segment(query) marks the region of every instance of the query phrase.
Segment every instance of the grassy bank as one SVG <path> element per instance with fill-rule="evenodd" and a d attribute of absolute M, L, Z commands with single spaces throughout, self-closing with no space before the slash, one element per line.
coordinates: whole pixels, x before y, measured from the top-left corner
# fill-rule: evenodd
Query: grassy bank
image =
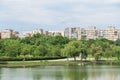
<path fill-rule="evenodd" d="M 104 65 L 102 64 L 113 65 L 120 65 L 120 61 L 108 60 L 110 61 L 105 60 L 95 61 L 94 60 L 90 61 L 89 60 L 85 61 L 54 61 L 44 60 L 40 60 L 38 61 L 4 61 L 0 62 L 0 67 L 27 67 L 42 66 L 69 66 L 80 65 L 93 64 L 97 64 Z"/>
<path fill-rule="evenodd" d="M 2 62 L 4 61 L 0 62 L 0 67 L 28 67 L 41 66 L 61 66 L 74 65 L 79 65 L 88 63 L 90 61 L 85 62 L 77 61 L 51 61 L 45 60 L 42 60 L 38 61 L 6 61 Z"/>

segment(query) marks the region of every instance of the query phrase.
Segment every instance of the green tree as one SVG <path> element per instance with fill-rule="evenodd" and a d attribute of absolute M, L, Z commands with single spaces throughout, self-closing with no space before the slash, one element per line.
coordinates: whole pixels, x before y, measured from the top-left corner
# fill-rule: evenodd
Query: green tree
<path fill-rule="evenodd" d="M 78 57 L 80 53 L 80 49 L 78 48 L 79 46 L 79 42 L 77 41 L 72 41 L 70 42 L 66 45 L 65 46 L 63 50 L 62 48 L 62 51 L 63 55 L 69 57 L 73 57 L 75 61 L 77 56 Z"/>
<path fill-rule="evenodd" d="M 118 58 L 116 59 L 120 60 L 120 46 L 115 46 L 113 47 L 114 53 L 114 55 Z"/>
<path fill-rule="evenodd" d="M 37 46 L 37 47 L 34 52 L 34 56 L 46 56 L 48 54 L 48 50 L 46 46 L 41 45 Z"/>
<path fill-rule="evenodd" d="M 4 48 L 5 52 L 4 50 L 5 56 L 14 57 L 19 56 L 21 51 L 20 48 L 21 43 L 20 45 L 19 41 L 15 40 L 12 40 L 8 39 L 9 40 L 5 40 L 4 43 Z"/>
<path fill-rule="evenodd" d="M 114 42 L 116 46 L 120 46 L 120 39 L 118 39 Z"/>
<path fill-rule="evenodd" d="M 27 44 L 22 44 L 21 47 L 21 56 L 24 56 L 24 58 L 27 57 L 31 56 L 31 45 Z"/>
<path fill-rule="evenodd" d="M 79 44 L 78 50 L 79 48 L 81 60 L 84 59 L 86 59 L 88 55 L 87 51 L 88 47 L 87 41 L 83 40 L 81 40 L 77 43 Z"/>

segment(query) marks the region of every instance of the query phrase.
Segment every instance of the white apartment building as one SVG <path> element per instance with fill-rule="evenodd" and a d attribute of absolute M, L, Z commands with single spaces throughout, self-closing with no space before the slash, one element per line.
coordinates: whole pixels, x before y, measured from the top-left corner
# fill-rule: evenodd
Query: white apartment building
<path fill-rule="evenodd" d="M 65 28 L 64 35 L 66 37 L 71 38 L 75 38 L 79 40 L 81 39 L 81 34 L 82 32 L 80 28 L 78 27 L 73 28 L 67 27 L 69 28 Z"/>

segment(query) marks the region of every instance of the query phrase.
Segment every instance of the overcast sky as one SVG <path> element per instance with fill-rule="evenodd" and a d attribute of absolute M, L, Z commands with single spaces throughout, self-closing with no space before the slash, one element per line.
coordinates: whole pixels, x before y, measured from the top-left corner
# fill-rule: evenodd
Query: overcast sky
<path fill-rule="evenodd" d="M 95 26 L 98 28 L 104 28 L 108 26 L 115 26 L 118 28 L 120 28 L 120 0 L 0 0 L 0 30 L 7 29 L 13 29 L 17 31 L 28 31 L 41 28 L 47 30 L 64 30 L 65 27 L 79 27 L 86 28 L 89 26 Z"/>

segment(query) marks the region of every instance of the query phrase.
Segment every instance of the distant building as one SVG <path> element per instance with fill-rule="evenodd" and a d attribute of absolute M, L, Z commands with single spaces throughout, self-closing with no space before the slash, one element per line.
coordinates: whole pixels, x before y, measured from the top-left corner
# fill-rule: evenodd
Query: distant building
<path fill-rule="evenodd" d="M 33 30 L 31 34 L 33 35 L 38 33 L 42 35 L 48 35 L 49 33 L 49 32 L 42 29 L 35 29 L 37 30 Z"/>
<path fill-rule="evenodd" d="M 114 40 L 120 39 L 120 29 L 116 29 L 115 27 L 110 26 L 105 29 L 96 29 L 96 27 L 94 26 L 92 26 L 86 29 L 78 27 L 72 27 L 74 28 L 69 27 L 64 29 L 66 30 L 62 31 L 46 31 L 42 29 L 37 29 L 32 31 L 21 33 L 23 34 L 20 34 L 17 32 L 10 29 L 6 29 L 0 32 L 0 38 L 3 38 L 1 39 L 5 38 L 20 37 L 20 38 L 31 37 L 35 34 L 40 33 L 38 34 L 45 35 L 57 36 L 59 35 L 70 38 L 74 38 L 79 40 L 83 39 L 82 40 L 94 39 L 99 38 L 105 38 L 109 40 L 116 41 Z"/>
<path fill-rule="evenodd" d="M 80 35 L 82 40 L 86 40 L 87 35 L 86 34 L 86 30 L 83 28 L 81 28 L 81 34 Z"/>
<path fill-rule="evenodd" d="M 1 36 L 2 40 L 3 38 L 7 38 L 18 37 L 18 35 L 19 33 L 10 29 L 6 29 L 1 32 Z"/>
<path fill-rule="evenodd" d="M 64 31 L 49 31 L 49 34 L 47 35 L 56 36 L 64 36 Z"/>
<path fill-rule="evenodd" d="M 118 39 L 120 39 L 120 29 L 116 30 L 118 31 Z"/>
<path fill-rule="evenodd" d="M 37 30 L 33 30 L 32 33 L 33 34 L 38 34 L 36 33 L 43 34 L 43 29 L 35 29 Z"/>
<path fill-rule="evenodd" d="M 72 38 L 81 39 L 81 32 L 82 32 L 80 28 L 78 27 L 72 28 L 68 27 L 70 28 L 65 28 L 64 35 L 65 37 Z"/>
<path fill-rule="evenodd" d="M 46 35 L 48 35 L 49 32 L 44 30 L 43 29 L 43 34 Z"/>
<path fill-rule="evenodd" d="M 114 27 L 110 26 L 109 27 L 105 29 L 105 38 L 109 40 L 113 40 L 114 41 L 118 39 L 120 34 L 119 35 L 119 30 Z"/>
<path fill-rule="evenodd" d="M 13 31 L 12 35 L 15 37 L 19 37 L 19 32 L 15 31 Z"/>
<path fill-rule="evenodd" d="M 101 29 L 99 29 L 98 32 L 98 38 L 105 38 L 105 30 Z"/>
<path fill-rule="evenodd" d="M 19 34 L 19 38 L 31 37 L 32 35 L 32 33 L 30 32 L 25 32 L 21 34 Z"/>
<path fill-rule="evenodd" d="M 86 30 L 86 39 L 94 39 L 98 38 L 98 31 L 95 26 L 92 26 L 87 29 Z"/>
<path fill-rule="evenodd" d="M 1 38 L 1 31 L 0 33 L 0 40 Z"/>

